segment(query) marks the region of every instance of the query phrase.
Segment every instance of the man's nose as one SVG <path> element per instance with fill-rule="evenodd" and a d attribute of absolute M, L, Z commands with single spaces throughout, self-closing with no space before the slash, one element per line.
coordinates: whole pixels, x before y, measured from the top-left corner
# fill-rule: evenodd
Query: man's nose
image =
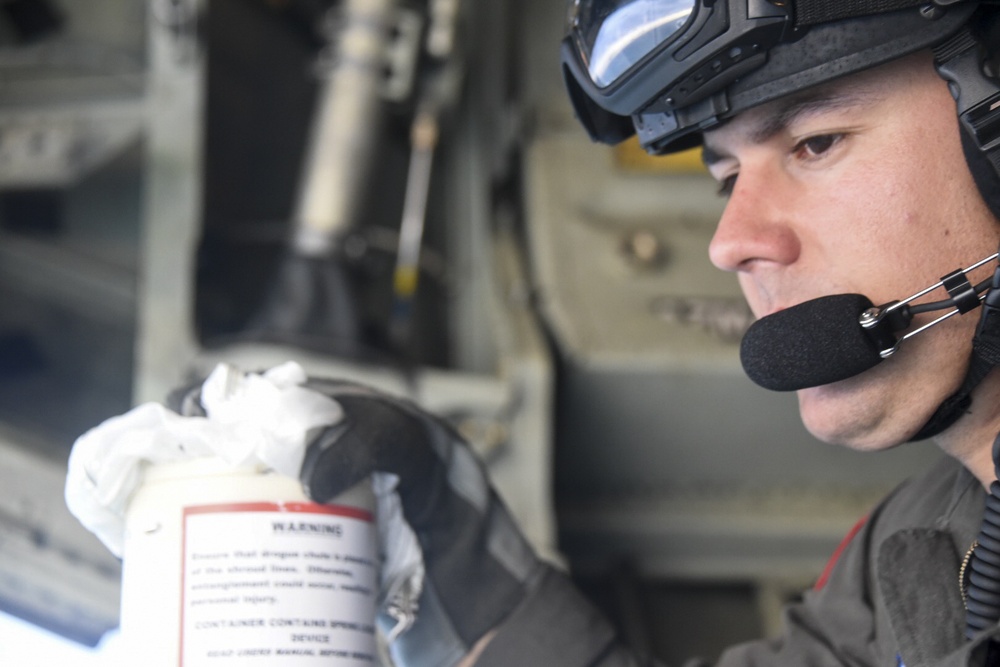
<path fill-rule="evenodd" d="M 755 176 L 745 170 L 737 178 L 710 245 L 709 256 L 714 265 L 723 270 L 732 272 L 749 271 L 761 263 L 774 263 L 778 265 L 789 265 L 797 259 L 801 248 L 794 222 L 794 198 L 787 188 L 782 187 L 779 180 Z"/>

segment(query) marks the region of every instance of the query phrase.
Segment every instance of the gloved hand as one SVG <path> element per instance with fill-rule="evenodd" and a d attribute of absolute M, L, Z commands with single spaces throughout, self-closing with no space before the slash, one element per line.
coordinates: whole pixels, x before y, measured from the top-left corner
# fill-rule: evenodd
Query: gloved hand
<path fill-rule="evenodd" d="M 398 477 L 397 491 L 403 518 L 416 535 L 427 571 L 414 625 L 391 644 L 393 659 L 400 665 L 453 665 L 470 651 L 479 639 L 502 622 L 538 584 L 545 570 L 486 478 L 483 467 L 459 436 L 446 424 L 409 403 L 361 387 L 337 382 L 312 380 L 308 386 L 333 398 L 344 408 L 345 420 L 321 433 L 308 448 L 301 471 L 301 481 L 309 498 L 324 503 L 373 473 L 386 473 Z"/>

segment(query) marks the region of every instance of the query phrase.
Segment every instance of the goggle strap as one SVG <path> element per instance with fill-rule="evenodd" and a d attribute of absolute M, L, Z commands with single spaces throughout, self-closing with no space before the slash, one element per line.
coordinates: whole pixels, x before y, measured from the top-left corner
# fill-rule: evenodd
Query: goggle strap
<path fill-rule="evenodd" d="M 854 0 L 842 2 L 831 2 L 827 0 L 798 0 L 794 5 L 796 26 L 806 26 L 835 21 L 923 6 L 928 5 L 928 0 Z"/>

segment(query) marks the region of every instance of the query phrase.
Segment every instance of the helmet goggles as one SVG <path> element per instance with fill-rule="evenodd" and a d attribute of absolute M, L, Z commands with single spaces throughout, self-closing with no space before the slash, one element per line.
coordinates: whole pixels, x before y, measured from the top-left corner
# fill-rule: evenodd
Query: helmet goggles
<path fill-rule="evenodd" d="M 967 19 L 976 3 L 958 2 L 962 10 L 942 7 L 925 0 L 873 0 L 845 3 L 822 0 L 571 0 L 562 52 L 563 73 L 576 114 L 594 140 L 615 144 L 635 132 L 649 153 L 666 153 L 699 144 L 700 132 L 749 107 L 853 71 L 873 66 L 937 43 Z M 776 58 L 785 62 L 764 68 Z M 764 75 L 759 70 L 780 71 Z"/>

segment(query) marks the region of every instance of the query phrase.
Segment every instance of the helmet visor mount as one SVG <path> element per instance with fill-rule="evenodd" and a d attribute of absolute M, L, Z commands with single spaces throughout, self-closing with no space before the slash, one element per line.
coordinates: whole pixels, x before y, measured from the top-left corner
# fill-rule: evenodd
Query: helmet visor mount
<path fill-rule="evenodd" d="M 791 11 L 786 2 L 760 0 L 573 0 L 562 50 L 564 76 L 578 116 L 595 140 L 610 142 L 620 140 L 620 132 L 607 137 L 599 130 L 604 127 L 621 128 L 622 121 L 642 115 L 657 114 L 656 126 L 677 127 L 672 113 L 706 98 L 765 62 L 767 49 L 780 41 L 791 28 Z M 665 90 L 662 82 L 670 82 Z"/>

